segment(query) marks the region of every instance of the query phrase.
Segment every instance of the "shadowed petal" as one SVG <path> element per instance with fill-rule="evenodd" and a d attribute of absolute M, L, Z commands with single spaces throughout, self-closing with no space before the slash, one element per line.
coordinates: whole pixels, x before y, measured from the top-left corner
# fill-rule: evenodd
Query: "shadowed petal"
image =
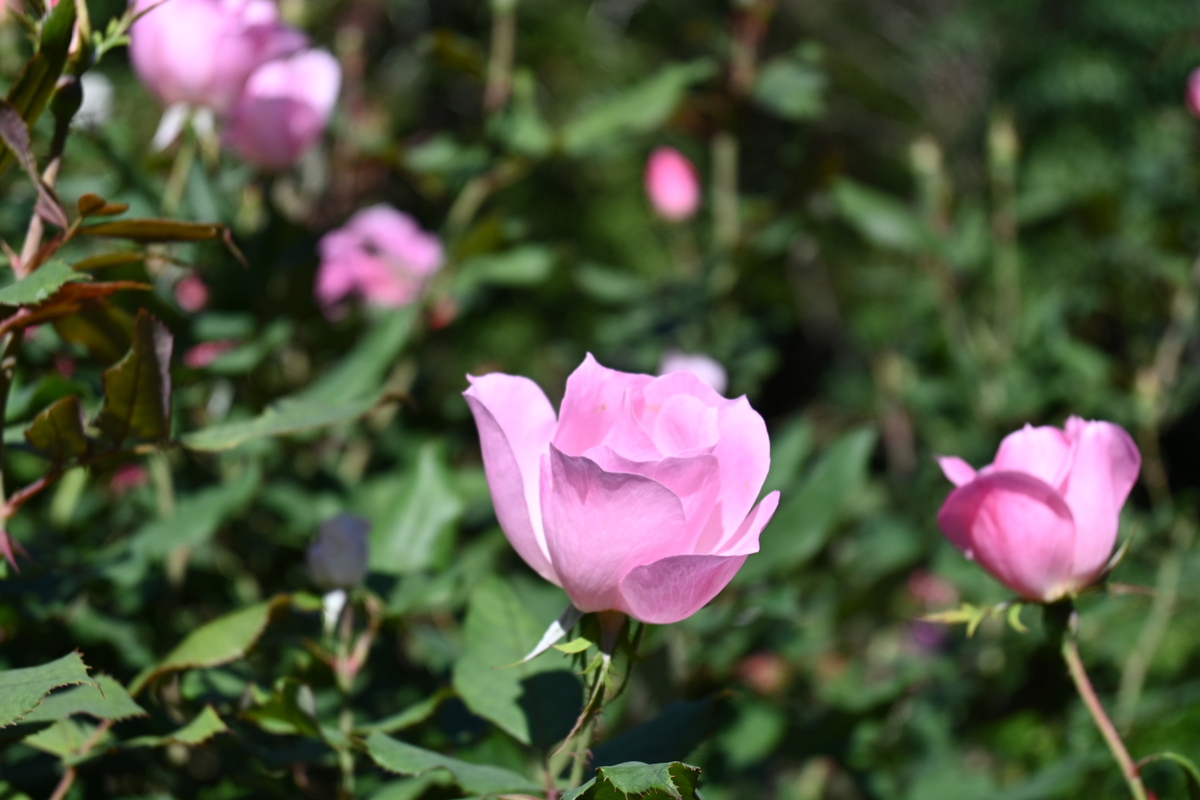
<path fill-rule="evenodd" d="M 745 561 L 746 556 L 682 555 L 665 558 L 632 570 L 621 583 L 620 592 L 621 610 L 638 620 L 653 624 L 666 624 L 676 622 L 690 616 L 711 600 L 725 587 Z"/>
<path fill-rule="evenodd" d="M 1086 584 L 1101 571 L 1111 556 L 1117 538 L 1120 510 L 1138 477 L 1141 461 L 1137 447 L 1127 432 L 1119 426 L 1106 422 L 1085 422 L 1075 425 L 1069 419 L 1068 430 L 1076 433 L 1076 451 L 1073 465 L 1063 489 L 1063 496 L 1073 515 L 1077 530 L 1074 555 L 1074 574 Z"/>

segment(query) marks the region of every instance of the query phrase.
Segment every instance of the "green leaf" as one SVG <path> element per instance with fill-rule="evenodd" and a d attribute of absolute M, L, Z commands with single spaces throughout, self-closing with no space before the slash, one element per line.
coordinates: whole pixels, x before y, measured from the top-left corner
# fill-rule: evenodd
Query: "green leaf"
<path fill-rule="evenodd" d="M 398 479 L 394 476 L 384 476 L 366 485 L 360 493 L 353 509 L 371 521 L 369 548 L 371 571 L 397 575 L 409 574 L 444 564 L 452 552 L 454 532 L 464 507 L 440 442 L 425 443 L 418 452 L 416 463 Z"/>
<path fill-rule="evenodd" d="M 85 456 L 89 451 L 89 443 L 84 431 L 83 412 L 78 396 L 72 395 L 57 401 L 38 414 L 24 432 L 25 437 L 29 444 L 52 461 L 58 463 Z"/>
<path fill-rule="evenodd" d="M 759 73 L 754 89 L 754 99 L 761 106 L 786 119 L 797 121 L 812 119 L 820 115 L 824 108 L 822 93 L 826 84 L 826 78 L 818 67 L 804 59 L 793 56 L 784 56 L 772 60 L 765 64 Z"/>
<path fill-rule="evenodd" d="M 285 678 L 278 682 L 273 692 L 266 696 L 260 704 L 243 712 L 242 716 L 253 722 L 265 731 L 278 735 L 299 735 L 317 738 L 321 737 L 321 728 L 316 716 L 314 698 L 310 687 L 292 678 Z"/>
<path fill-rule="evenodd" d="M 97 725 L 72 719 L 63 719 L 46 728 L 28 736 L 22 742 L 29 746 L 60 758 L 68 765 L 73 765 L 86 758 L 87 754 L 81 752 L 94 734 Z M 99 740 L 93 743 L 93 747 L 106 742 L 112 737 L 106 732 Z"/>
<path fill-rule="evenodd" d="M 203 429 L 181 437 L 181 443 L 190 450 L 214 452 L 232 449 L 248 441 L 262 437 L 286 435 L 351 421 L 363 415 L 377 403 L 375 398 L 363 398 L 334 404 L 285 398 L 268 407 L 263 413 L 253 419 L 222 424 Z"/>
<path fill-rule="evenodd" d="M 1187 786 L 1189 800 L 1200 800 L 1200 768 L 1190 759 L 1180 754 L 1172 752 L 1163 752 L 1141 759 L 1138 763 L 1139 769 L 1147 764 L 1159 761 L 1165 761 L 1176 764 L 1184 773 Z"/>
<path fill-rule="evenodd" d="M 462 700 L 472 712 L 492 722 L 523 743 L 546 748 L 557 742 L 570 731 L 582 701 L 582 687 L 577 677 L 566 669 L 566 659 L 541 657 L 525 662 L 520 661 L 539 639 L 546 627 L 525 604 L 507 581 L 490 576 L 482 581 L 471 595 L 463 630 L 464 649 L 453 668 L 452 683 Z"/>
<path fill-rule="evenodd" d="M 221 665 L 243 657 L 259 639 L 274 612 L 290 603 L 290 596 L 278 595 L 271 599 L 217 618 L 195 630 L 157 664 L 143 671 L 130 686 L 131 693 L 136 695 L 153 679 L 168 672 L 197 668 L 207 668 Z"/>
<path fill-rule="evenodd" d="M 196 547 L 210 540 L 224 522 L 235 514 L 253 499 L 258 490 L 261 480 L 259 470 L 255 469 L 224 485 L 204 489 L 182 498 L 170 516 L 153 520 L 142 527 L 128 541 L 127 545 L 139 558 L 162 559 L 179 546 Z"/>
<path fill-rule="evenodd" d="M 123 748 L 160 747 L 171 745 L 197 746 L 222 733 L 228 732 L 228 728 L 211 706 L 205 706 L 203 710 L 188 724 L 174 732 L 163 736 L 148 736 L 136 737 L 121 744 Z"/>
<path fill-rule="evenodd" d="M 0 100 L 0 141 L 16 159 L 18 163 L 34 185 L 38 196 L 36 207 L 37 214 L 64 231 L 70 224 L 65 211 L 54 192 L 43 180 L 31 148 L 29 129 L 17 108 L 5 100 Z"/>
<path fill-rule="evenodd" d="M 596 777 L 579 788 L 562 794 L 562 800 L 625 800 L 632 797 L 638 800 L 696 800 L 699 796 L 695 788 L 701 771 L 697 768 L 678 762 L 649 765 L 639 762 L 628 762 L 623 764 L 598 768 Z"/>
<path fill-rule="evenodd" d="M 569 154 L 577 156 L 635 135 L 651 132 L 666 123 L 682 100 L 689 87 L 717 74 L 716 64 L 707 58 L 686 63 L 669 66 L 643 82 L 584 112 L 565 126 L 562 132 L 563 147 Z"/>
<path fill-rule="evenodd" d="M 92 280 L 89 275 L 77 272 L 62 260 L 55 260 L 47 263 L 26 277 L 0 289 L 0 305 L 13 307 L 37 305 L 52 297 L 62 286 L 70 282 L 80 282 Z"/>
<path fill-rule="evenodd" d="M 66 65 L 75 25 L 75 3 L 58 3 L 52 10 L 43 24 L 37 52 L 23 67 L 9 89 L 7 100 L 19 113 L 28 127 L 32 128 L 44 110 Z M 6 171 L 15 154 L 5 146 L 0 143 L 0 177 Z"/>
<path fill-rule="evenodd" d="M 213 223 L 199 223 L 170 219 L 151 219 L 133 219 L 99 223 L 81 226 L 78 230 L 78 234 L 109 238 L 117 238 L 146 243 L 184 242 L 201 241 L 226 238 L 228 230 L 224 225 Z"/>
<path fill-rule="evenodd" d="M 904 253 L 913 253 L 937 249 L 937 240 L 917 214 L 899 201 L 888 195 L 843 178 L 837 180 L 833 187 L 833 199 L 840 213 L 868 241 L 880 247 Z"/>
<path fill-rule="evenodd" d="M 35 667 L 7 670 L 0 673 L 0 729 L 21 720 L 31 712 L 53 689 L 65 686 L 91 683 L 79 652 L 72 652 L 52 662 Z"/>
<path fill-rule="evenodd" d="M 554 252 L 548 247 L 537 245 L 527 245 L 504 252 L 477 256 L 465 260 L 460 266 L 456 276 L 455 291 L 461 293 L 483 284 L 515 286 L 529 286 L 542 282 L 550 276 L 555 260 Z"/>
<path fill-rule="evenodd" d="M 108 675 L 99 674 L 93 677 L 94 685 L 83 684 L 54 693 L 43 699 L 40 705 L 23 718 L 22 723 L 45 722 L 59 720 L 78 714 L 86 714 L 101 720 L 120 720 L 146 715 L 146 711 L 136 703 L 120 683 Z"/>
<path fill-rule="evenodd" d="M 824 547 L 836 524 L 855 500 L 861 497 L 876 439 L 875 430 L 861 427 L 843 436 L 827 449 L 799 489 L 784 494 L 784 499 L 762 538 L 760 553 L 748 560 L 739 574 L 739 580 L 756 580 L 774 571 L 790 569 L 808 560 Z"/>
<path fill-rule="evenodd" d="M 560 644 L 553 645 L 554 649 L 569 655 L 586 651 L 596 643 L 584 637 L 580 637 L 573 640 Z"/>
<path fill-rule="evenodd" d="M 640 758 L 647 758 L 656 761 L 672 761 L 688 757 L 695 748 L 712 735 L 717 725 L 719 695 L 692 701 L 676 701 L 669 704 L 658 716 L 595 747 L 591 764 L 598 766 L 613 765 Z"/>
<path fill-rule="evenodd" d="M 441 688 L 433 694 L 410 707 L 398 713 L 378 721 L 361 726 L 355 732 L 361 735 L 377 732 L 389 733 L 415 726 L 429 719 L 440 706 L 443 701 L 453 696 L 453 692 L 446 688 Z"/>
<path fill-rule="evenodd" d="M 386 770 L 404 775 L 416 776 L 438 769 L 447 770 L 462 789 L 473 794 L 487 795 L 511 792 L 540 792 L 543 788 L 523 776 L 500 767 L 473 764 L 410 745 L 392 738 L 382 733 L 376 732 L 368 736 L 365 743 L 368 752 L 377 765 Z"/>
<path fill-rule="evenodd" d="M 411 338 L 419 309 L 414 305 L 387 314 L 366 335 L 359 344 L 320 379 L 293 396 L 296 401 L 311 404 L 340 404 L 370 399 L 373 403 L 378 398 L 385 380 L 403 349 Z"/>
<path fill-rule="evenodd" d="M 131 349 L 121 361 L 103 373 L 104 402 L 94 424 L 107 439 L 118 444 L 130 438 L 154 441 L 166 439 L 170 433 L 171 395 L 170 362 L 173 340 L 166 328 L 143 309 L 137 315 Z"/>

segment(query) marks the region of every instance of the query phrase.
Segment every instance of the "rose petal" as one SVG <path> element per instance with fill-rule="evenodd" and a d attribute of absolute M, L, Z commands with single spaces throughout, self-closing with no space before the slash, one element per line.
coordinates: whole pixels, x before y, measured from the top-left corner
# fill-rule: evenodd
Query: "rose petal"
<path fill-rule="evenodd" d="M 1022 472 L 996 471 L 952 491 L 939 513 L 938 522 L 945 535 L 970 558 L 975 560 L 1009 588 L 1026 598 L 1041 601 L 1051 601 L 1076 588 L 1072 580 L 1075 540 L 1075 526 L 1069 507 L 1053 489 L 1042 481 Z"/>
<path fill-rule="evenodd" d="M 1052 427 L 1034 427 L 1027 425 L 1022 429 L 1005 437 L 991 466 L 993 470 L 1022 472 L 1038 478 L 1054 488 L 1058 488 L 1071 448 L 1071 442 L 1062 430 Z"/>
<path fill-rule="evenodd" d="M 971 482 L 976 476 L 976 471 L 966 462 L 960 458 L 938 456 L 936 459 L 946 478 L 956 486 L 962 486 Z"/>
<path fill-rule="evenodd" d="M 669 398 L 663 403 L 652 428 L 651 435 L 657 448 L 666 456 L 674 456 L 689 452 L 711 449 L 719 440 L 717 408 L 708 406 L 695 397 L 679 394 Z"/>
<path fill-rule="evenodd" d="M 713 453 L 721 464 L 721 502 L 725 534 L 736 530 L 750 511 L 765 481 L 770 465 L 770 445 L 765 423 L 760 415 L 753 410 L 744 396 L 720 408 L 718 418 L 720 437 Z"/>
<path fill-rule="evenodd" d="M 585 612 L 619 609 L 618 588 L 621 580 L 633 568 L 680 553 L 688 531 L 681 501 L 661 483 L 639 475 L 607 472 L 589 458 L 569 456 L 551 444 L 547 468 L 543 470 L 541 494 L 548 552 L 563 586 L 574 605 Z"/>
<path fill-rule="evenodd" d="M 529 566 L 549 581 L 562 585 L 550 559 L 545 539 L 539 495 L 540 459 L 548 450 L 556 425 L 553 408 L 538 386 L 526 378 L 495 373 L 478 377 L 467 376 L 471 385 L 464 395 L 474 415 L 479 431 L 485 471 L 498 520 L 509 541 Z"/>
<path fill-rule="evenodd" d="M 567 455 L 579 456 L 589 448 L 602 443 L 621 411 L 623 400 L 627 391 L 641 388 L 652 380 L 651 376 L 626 373 L 602 367 L 589 353 L 582 364 L 568 378 L 559 416 L 561 421 L 554 438 L 554 446 Z"/>
<path fill-rule="evenodd" d="M 1141 461 L 1137 447 L 1127 432 L 1119 426 L 1106 422 L 1085 422 L 1074 418 L 1068 421 L 1068 432 L 1075 432 L 1077 439 L 1073 465 L 1066 479 L 1063 496 L 1073 515 L 1077 531 L 1074 554 L 1074 574 L 1083 586 L 1089 583 L 1103 569 L 1111 555 L 1117 538 L 1120 510 L 1137 479 Z"/>
<path fill-rule="evenodd" d="M 687 618 L 713 599 L 728 583 L 744 563 L 746 556 L 682 555 L 665 558 L 634 569 L 627 574 L 620 586 L 620 610 L 634 618 L 650 624 L 668 624 Z"/>

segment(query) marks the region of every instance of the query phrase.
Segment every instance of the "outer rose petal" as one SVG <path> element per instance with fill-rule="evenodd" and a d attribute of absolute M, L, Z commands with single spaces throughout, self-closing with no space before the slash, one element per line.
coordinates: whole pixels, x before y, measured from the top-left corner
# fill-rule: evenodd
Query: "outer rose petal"
<path fill-rule="evenodd" d="M 541 492 L 546 539 L 551 562 L 574 606 L 585 612 L 620 609 L 618 591 L 620 581 L 631 569 L 681 552 L 681 541 L 687 536 L 685 515 L 679 498 L 660 483 L 640 475 L 606 472 L 590 458 L 569 456 L 551 444 L 547 468 L 543 473 Z"/>
<path fill-rule="evenodd" d="M 621 610 L 639 620 L 654 624 L 669 624 L 690 616 L 711 600 L 734 576 L 749 554 L 757 551 L 759 535 L 777 508 L 779 492 L 772 492 L 756 507 L 730 539 L 727 548 L 720 553 L 672 556 L 632 569 L 622 581 L 620 588 Z"/>
<path fill-rule="evenodd" d="M 1077 531 L 1074 554 L 1074 574 L 1080 585 L 1085 585 L 1097 576 L 1110 557 L 1117 538 L 1120 510 L 1137 478 L 1141 462 L 1140 455 L 1132 439 L 1123 428 L 1107 422 L 1085 422 L 1074 418 L 1068 421 L 1068 432 L 1076 431 L 1077 439 L 1073 465 L 1061 492 L 1074 518 Z"/>
<path fill-rule="evenodd" d="M 538 385 L 526 378 L 496 373 L 477 377 L 468 376 L 471 386 L 464 395 L 474 415 L 479 431 L 485 471 L 498 520 L 509 541 L 529 566 L 550 582 L 562 585 L 551 563 L 546 545 L 539 494 L 540 459 L 547 451 L 556 426 L 554 410 Z"/>
<path fill-rule="evenodd" d="M 956 486 L 962 486 L 974 480 L 977 472 L 965 461 L 957 457 L 937 457 L 937 461 L 945 476 L 949 480 Z"/>
<path fill-rule="evenodd" d="M 568 378 L 559 416 L 560 421 L 553 445 L 567 455 L 578 456 L 591 447 L 601 443 L 621 411 L 626 391 L 639 389 L 652 380 L 651 376 L 626 373 L 602 367 L 589 352 L 583 362 Z"/>
<path fill-rule="evenodd" d="M 1058 488 L 1065 468 L 1069 468 L 1070 440 L 1062 430 L 1047 426 L 1037 428 L 1027 425 L 1023 429 L 1013 432 L 1004 438 L 991 467 L 996 471 L 1013 471 L 1026 473 L 1040 479 L 1052 487 Z"/>
<path fill-rule="evenodd" d="M 997 471 L 979 477 L 971 483 L 956 489 L 948 497 L 938 515 L 939 526 L 950 540 L 1012 590 L 1031 600 L 1051 601 L 1078 587 L 1072 579 L 1076 531 L 1070 509 L 1059 495 L 1047 484 L 1025 473 Z"/>
<path fill-rule="evenodd" d="M 720 408 L 718 420 L 720 438 L 713 452 L 721 465 L 721 497 L 724 529 L 727 536 L 740 525 L 751 509 L 766 479 L 770 464 L 770 444 L 766 426 L 762 418 L 750 405 L 744 396 Z"/>

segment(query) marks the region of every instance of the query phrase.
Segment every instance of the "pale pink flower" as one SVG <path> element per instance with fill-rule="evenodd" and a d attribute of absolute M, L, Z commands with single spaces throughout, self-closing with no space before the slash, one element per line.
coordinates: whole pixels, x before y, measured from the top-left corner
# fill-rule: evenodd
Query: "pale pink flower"
<path fill-rule="evenodd" d="M 109 489 L 113 494 L 122 495 L 147 484 L 149 477 L 145 468 L 140 463 L 133 462 L 122 465 L 115 469 L 109 480 Z"/>
<path fill-rule="evenodd" d="M 687 618 L 711 600 L 732 578 L 749 554 L 757 552 L 759 536 L 778 505 L 778 491 L 754 505 L 769 468 L 770 448 L 765 423 L 744 398 L 725 399 L 690 372 L 680 371 L 659 377 L 620 372 L 602 367 L 589 355 L 568 379 L 559 416 L 536 384 L 526 378 L 496 373 L 468 379 L 472 386 L 464 393 L 479 428 L 485 471 L 499 523 L 520 556 L 544 578 L 562 587 L 575 607 L 584 612 L 616 610 L 648 623 L 668 623 Z"/>
<path fill-rule="evenodd" d="M 1189 110 L 1194 116 L 1200 117 L 1200 67 L 1190 73 L 1187 83 L 1186 94 L 1186 103 Z"/>
<path fill-rule="evenodd" d="M 209 298 L 208 289 L 202 279 L 195 275 L 187 275 L 179 280 L 174 287 L 174 293 L 176 301 L 183 310 L 193 314 L 206 306 Z"/>
<path fill-rule="evenodd" d="M 322 50 L 305 50 L 293 55 L 264 63 L 251 74 L 228 119 L 223 140 L 238 156 L 263 170 L 279 171 L 289 168 L 320 139 L 335 105 L 341 82 L 341 67 L 332 55 Z"/>
<path fill-rule="evenodd" d="M 644 177 L 645 190 L 653 208 L 663 218 L 675 221 L 683 220 L 693 216 L 699 207 L 701 196 L 697 173 L 691 162 L 677 150 L 669 147 L 661 147 L 652 152 L 647 162 Z"/>
<path fill-rule="evenodd" d="M 188 368 L 200 369 L 211 365 L 218 357 L 236 346 L 237 342 L 233 340 L 213 340 L 199 343 L 190 348 L 183 356 L 183 362 Z"/>
<path fill-rule="evenodd" d="M 719 362 L 704 354 L 689 354 L 678 351 L 668 351 L 663 355 L 658 371 L 661 376 L 677 370 L 685 370 L 690 371 L 711 387 L 719 394 L 723 394 L 727 386 L 727 375 L 725 370 Z"/>
<path fill-rule="evenodd" d="M 1070 417 L 1064 429 L 1028 426 L 1004 438 L 993 463 L 977 471 L 955 456 L 938 458 L 945 476 L 958 487 L 949 495 L 938 515 L 938 524 L 951 542 L 1014 592 L 1031 601 L 1051 602 L 1087 587 L 1101 576 L 1110 558 L 1116 541 L 1120 510 L 1136 481 L 1142 459 L 1128 432 L 1115 424 Z"/>
<path fill-rule="evenodd" d="M 238 99 L 250 75 L 265 62 L 298 51 L 306 45 L 306 36 L 280 23 L 276 6 L 269 0 L 156 0 L 136 0 L 136 10 L 144 13 L 131 28 L 129 50 L 135 72 L 152 95 L 164 106 L 183 105 L 210 108 L 220 116 L 228 113 Z"/>
<path fill-rule="evenodd" d="M 387 205 L 375 205 L 361 210 L 352 216 L 344 226 L 325 235 L 318 245 L 321 261 L 316 278 L 315 295 L 326 316 L 336 317 L 341 301 L 355 294 L 374 306 L 401 307 L 412 303 L 417 299 L 431 276 L 441 267 L 443 256 L 442 246 L 437 237 L 422 230 L 412 217 Z"/>

